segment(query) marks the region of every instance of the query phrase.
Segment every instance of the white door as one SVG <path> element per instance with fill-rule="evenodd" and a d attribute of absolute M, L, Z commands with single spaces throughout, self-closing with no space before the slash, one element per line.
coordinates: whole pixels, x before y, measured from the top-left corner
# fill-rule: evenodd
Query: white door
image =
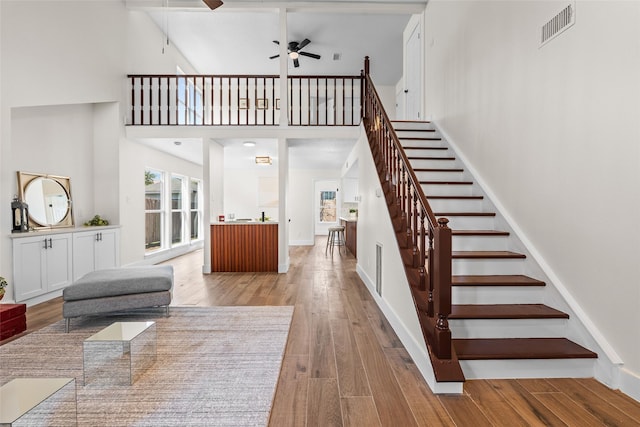
<path fill-rule="evenodd" d="M 417 23 L 412 32 L 407 42 L 406 50 L 406 66 L 407 66 L 405 78 L 405 103 L 406 101 L 405 116 L 405 120 L 424 120 L 421 109 L 422 99 L 422 60 L 421 31 L 420 24 Z"/>
<path fill-rule="evenodd" d="M 340 212 L 339 181 L 335 180 L 324 180 L 320 181 L 316 181 L 314 187 L 314 213 L 315 235 L 327 235 L 329 227 L 337 226 L 339 222 Z"/>

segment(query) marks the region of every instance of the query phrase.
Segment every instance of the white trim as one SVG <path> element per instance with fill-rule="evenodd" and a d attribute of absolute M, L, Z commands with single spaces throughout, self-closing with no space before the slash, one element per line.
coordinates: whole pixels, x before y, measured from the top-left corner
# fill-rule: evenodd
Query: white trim
<path fill-rule="evenodd" d="M 313 239 L 305 239 L 301 240 L 297 240 L 291 241 L 289 242 L 289 246 L 314 246 L 315 243 Z"/>
<path fill-rule="evenodd" d="M 432 391 L 437 394 L 463 394 L 463 382 L 437 382 L 435 379 L 429 356 L 426 352 L 426 348 L 423 343 L 417 342 L 409 332 L 404 324 L 384 299 L 377 295 L 375 291 L 375 284 L 358 263 L 356 269 L 359 276 L 366 286 L 369 292 L 383 313 L 414 362 L 420 372 Z"/>
<path fill-rule="evenodd" d="M 620 386 L 620 390 L 634 399 L 640 402 L 640 376 L 624 368 L 619 368 L 620 376 L 619 382 Z"/>

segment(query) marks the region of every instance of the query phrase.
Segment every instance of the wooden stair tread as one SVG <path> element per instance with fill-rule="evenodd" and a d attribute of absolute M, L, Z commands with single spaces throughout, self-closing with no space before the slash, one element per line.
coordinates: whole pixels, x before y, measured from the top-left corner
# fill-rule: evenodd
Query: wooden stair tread
<path fill-rule="evenodd" d="M 585 358 L 597 358 L 597 354 L 565 338 L 497 338 L 495 339 L 453 339 L 453 345 L 460 360 L 481 360 L 504 359 L 562 359 Z"/>
<path fill-rule="evenodd" d="M 426 146 L 416 147 L 410 146 L 412 147 L 403 147 L 405 151 L 406 150 L 448 150 L 448 147 L 442 147 L 438 146 L 436 147 L 430 146 Z"/>
<path fill-rule="evenodd" d="M 455 259 L 523 259 L 527 257 L 524 254 L 508 251 L 452 251 L 452 258 Z"/>
<path fill-rule="evenodd" d="M 464 172 L 464 169 L 460 168 L 413 168 L 414 172 Z"/>
<path fill-rule="evenodd" d="M 474 216 L 495 217 L 497 213 L 491 212 L 437 212 L 433 214 L 437 217 L 442 217 L 465 216 Z"/>
<path fill-rule="evenodd" d="M 430 121 L 416 120 L 390 120 L 391 123 L 413 123 L 424 124 L 428 124 L 432 123 Z"/>
<path fill-rule="evenodd" d="M 570 316 L 563 312 L 542 304 L 461 304 L 457 305 L 452 305 L 452 311 L 448 319 L 566 319 Z"/>
<path fill-rule="evenodd" d="M 442 139 L 443 138 L 437 137 L 408 137 L 398 136 L 398 139 L 401 141 L 441 141 Z"/>
<path fill-rule="evenodd" d="M 394 128 L 395 132 L 434 132 L 437 130 L 433 129 L 420 129 L 402 128 Z"/>
<path fill-rule="evenodd" d="M 426 196 L 427 199 L 451 199 L 472 200 L 482 200 L 484 196 L 472 195 L 462 195 L 456 196 L 446 195 L 435 195 L 433 196 Z"/>
<path fill-rule="evenodd" d="M 506 231 L 494 230 L 458 230 L 454 229 L 451 234 L 454 236 L 466 236 L 464 237 L 471 236 L 508 236 L 510 233 Z"/>
<path fill-rule="evenodd" d="M 523 275 L 460 275 L 456 276 L 452 276 L 452 286 L 545 286 L 545 282 Z"/>
<path fill-rule="evenodd" d="M 451 161 L 455 160 L 455 157 L 441 157 L 423 156 L 408 156 L 407 158 L 410 160 L 444 160 Z"/>
<path fill-rule="evenodd" d="M 474 183 L 471 181 L 421 181 L 418 183 L 422 184 L 431 185 L 471 185 Z"/>

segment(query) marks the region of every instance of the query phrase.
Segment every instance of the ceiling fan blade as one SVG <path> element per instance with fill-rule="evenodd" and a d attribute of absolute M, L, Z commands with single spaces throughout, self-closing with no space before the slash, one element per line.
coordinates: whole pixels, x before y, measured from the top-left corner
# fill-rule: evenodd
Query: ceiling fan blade
<path fill-rule="evenodd" d="M 295 68 L 299 67 L 299 62 L 297 58 L 293 60 L 294 66 Z"/>
<path fill-rule="evenodd" d="M 310 57 L 316 59 L 320 59 L 321 57 L 321 56 L 316 54 L 299 51 L 299 55 Z"/>
<path fill-rule="evenodd" d="M 206 5 L 212 10 L 213 10 L 223 5 L 223 2 L 220 0 L 203 0 Z"/>
<path fill-rule="evenodd" d="M 277 55 L 271 56 L 270 55 L 269 59 L 274 59 L 280 56 L 278 53 Z"/>
<path fill-rule="evenodd" d="M 298 48 L 298 49 L 302 49 L 303 48 L 310 43 L 310 40 L 305 38 L 302 42 L 299 43 Z"/>
<path fill-rule="evenodd" d="M 277 44 L 278 45 L 279 45 L 279 41 L 277 40 L 273 40 L 273 43 Z"/>

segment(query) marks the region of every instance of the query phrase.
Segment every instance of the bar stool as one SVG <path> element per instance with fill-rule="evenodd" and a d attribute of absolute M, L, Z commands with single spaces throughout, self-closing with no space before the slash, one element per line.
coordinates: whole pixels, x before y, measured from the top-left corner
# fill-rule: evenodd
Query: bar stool
<path fill-rule="evenodd" d="M 334 246 L 339 246 L 338 251 L 340 255 L 340 246 L 346 246 L 345 236 L 345 226 L 337 226 L 335 227 L 330 227 L 326 245 L 325 250 L 325 255 L 327 255 L 327 249 L 333 255 Z M 346 247 L 345 248 L 345 255 L 346 253 Z"/>

